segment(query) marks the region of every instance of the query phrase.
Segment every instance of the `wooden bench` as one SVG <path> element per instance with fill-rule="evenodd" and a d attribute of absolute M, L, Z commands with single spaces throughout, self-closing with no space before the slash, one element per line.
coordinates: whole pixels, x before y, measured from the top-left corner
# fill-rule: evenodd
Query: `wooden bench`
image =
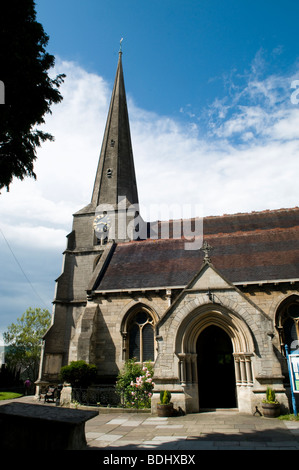
<path fill-rule="evenodd" d="M 48 387 L 48 389 L 44 395 L 44 402 L 49 402 L 51 399 L 53 403 L 54 402 L 56 398 L 57 387 Z"/>
<path fill-rule="evenodd" d="M 33 404 L 29 404 L 17 402 L 0 405 L 0 449 L 7 450 L 78 450 L 86 448 L 85 427 L 85 422 L 90 419 L 98 415 L 98 410 L 80 410 L 56 407 L 52 407 L 47 405 Z"/>

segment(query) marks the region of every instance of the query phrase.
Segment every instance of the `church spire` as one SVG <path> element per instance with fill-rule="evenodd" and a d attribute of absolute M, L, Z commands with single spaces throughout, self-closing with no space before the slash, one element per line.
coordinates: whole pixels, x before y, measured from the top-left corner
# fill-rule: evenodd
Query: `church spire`
<path fill-rule="evenodd" d="M 101 204 L 107 204 L 112 205 L 116 209 L 121 197 L 122 202 L 122 206 L 127 208 L 133 204 L 138 204 L 138 197 L 136 180 L 133 157 L 128 113 L 122 63 L 122 52 L 120 48 L 116 75 L 103 140 L 94 186 L 91 203 L 94 208 Z"/>

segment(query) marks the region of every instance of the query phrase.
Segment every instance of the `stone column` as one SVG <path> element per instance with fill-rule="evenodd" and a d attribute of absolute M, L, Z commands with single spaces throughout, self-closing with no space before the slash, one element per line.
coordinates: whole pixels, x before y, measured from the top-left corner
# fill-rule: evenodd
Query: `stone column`
<path fill-rule="evenodd" d="M 243 355 L 240 358 L 240 364 L 241 378 L 241 382 L 244 386 L 247 382 L 246 370 L 245 363 L 245 359 Z"/>
<path fill-rule="evenodd" d="M 252 369 L 251 364 L 251 360 L 250 356 L 246 355 L 245 358 L 245 365 L 246 369 L 247 381 L 248 384 L 252 384 L 253 382 Z"/>
<path fill-rule="evenodd" d="M 124 362 L 127 358 L 126 356 L 127 344 L 127 332 L 123 332 L 121 333 L 122 335 L 122 359 Z"/>
<path fill-rule="evenodd" d="M 197 383 L 198 381 L 197 364 L 197 354 L 191 354 L 191 358 L 192 374 L 192 383 Z"/>
<path fill-rule="evenodd" d="M 240 357 L 238 355 L 234 355 L 235 366 L 235 370 L 236 384 L 239 385 L 241 384 L 241 379 L 240 362 Z"/>
<path fill-rule="evenodd" d="M 184 353 L 180 353 L 179 355 L 178 353 L 179 361 L 179 365 L 180 381 L 182 386 L 185 386 L 186 384 L 186 364 L 185 362 L 186 356 Z"/>
<path fill-rule="evenodd" d="M 191 358 L 191 354 L 186 354 L 186 382 L 188 383 L 192 383 L 192 367 Z"/>

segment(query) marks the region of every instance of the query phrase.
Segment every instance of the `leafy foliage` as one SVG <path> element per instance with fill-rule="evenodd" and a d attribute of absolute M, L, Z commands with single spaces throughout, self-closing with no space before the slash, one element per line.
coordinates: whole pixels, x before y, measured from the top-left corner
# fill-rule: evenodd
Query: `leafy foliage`
<path fill-rule="evenodd" d="M 151 398 L 154 386 L 153 377 L 153 366 L 149 361 L 144 365 L 136 362 L 135 359 L 131 359 L 125 362 L 124 368 L 120 373 L 117 378 L 116 390 L 120 393 L 123 398 L 124 404 L 126 407 L 133 408 L 149 408 L 151 404 Z"/>
<path fill-rule="evenodd" d="M 0 57 L 1 68 L 0 79 L 5 85 L 5 105 L 1 105 L 0 126 L 0 189 L 6 187 L 8 191 L 13 178 L 16 177 L 22 180 L 27 176 L 36 178 L 33 165 L 36 158 L 36 151 L 43 141 L 53 140 L 53 136 L 34 127 L 45 122 L 44 115 L 50 113 L 52 104 L 59 103 L 62 99 L 59 88 L 64 79 L 64 74 L 58 75 L 54 78 L 49 78 L 48 71 L 54 66 L 55 60 L 54 56 L 46 52 L 46 48 L 49 38 L 44 31 L 42 25 L 36 21 L 35 5 L 33 0 L 3 0 L 1 4 L 0 27 L 0 36 L 1 40 Z"/>
<path fill-rule="evenodd" d="M 51 315 L 47 309 L 34 308 L 36 309 L 29 308 L 16 322 L 11 324 L 3 335 L 4 341 L 9 346 L 5 358 L 7 363 L 11 369 L 15 368 L 25 370 L 29 378 L 33 383 L 37 378 L 38 374 L 41 350 L 41 341 L 43 337 L 50 325 L 51 319 Z"/>
<path fill-rule="evenodd" d="M 62 381 L 68 382 L 74 387 L 88 387 L 96 379 L 97 375 L 97 367 L 93 364 L 89 364 L 82 360 L 77 361 L 73 361 L 68 365 L 62 367 L 60 373 L 60 377 Z"/>
<path fill-rule="evenodd" d="M 161 404 L 165 405 L 170 403 L 171 399 L 171 393 L 169 391 L 165 390 L 166 391 L 160 391 L 160 404 Z"/>
<path fill-rule="evenodd" d="M 275 391 L 270 387 L 267 387 L 266 394 L 266 399 L 262 401 L 265 403 L 276 404 L 278 404 L 278 400 L 277 402 L 276 397 Z"/>

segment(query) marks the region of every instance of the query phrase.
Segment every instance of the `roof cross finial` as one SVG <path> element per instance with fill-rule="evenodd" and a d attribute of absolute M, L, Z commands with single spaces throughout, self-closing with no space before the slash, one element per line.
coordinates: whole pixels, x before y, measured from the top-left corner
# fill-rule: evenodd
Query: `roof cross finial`
<path fill-rule="evenodd" d="M 214 248 L 206 241 L 204 241 L 202 247 L 199 249 L 204 252 L 204 262 L 206 263 L 210 263 L 211 261 L 210 257 L 209 256 L 209 252 Z"/>
<path fill-rule="evenodd" d="M 121 38 L 120 41 L 120 47 L 119 52 L 122 53 L 122 46 L 123 38 Z"/>

